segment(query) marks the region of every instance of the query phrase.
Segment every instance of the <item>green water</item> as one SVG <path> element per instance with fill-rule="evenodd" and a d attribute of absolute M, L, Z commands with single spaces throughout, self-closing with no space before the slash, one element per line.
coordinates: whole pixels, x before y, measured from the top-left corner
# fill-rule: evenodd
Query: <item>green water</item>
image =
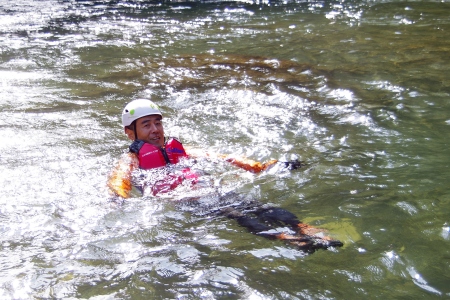
<path fill-rule="evenodd" d="M 449 297 L 450 192 L 448 187 L 450 106 L 449 93 L 450 7 L 448 1 L 375 1 L 255 3 L 173 3 L 157 4 L 141 1 L 49 1 L 1 2 L 0 7 L 0 137 L 0 175 L 3 191 L 0 201 L 0 298 L 7 299 L 437 299 Z M 344 247 L 307 255 L 292 246 L 250 234 L 230 219 L 199 217 L 177 208 L 168 198 L 141 197 L 136 193 L 122 205 L 111 204 L 106 187 L 107 174 L 129 144 L 120 125 L 120 114 L 125 104 L 135 97 L 149 97 L 162 107 L 166 134 L 180 137 L 185 145 L 225 153 L 237 153 L 262 161 L 269 159 L 299 159 L 307 162 L 309 167 L 288 173 L 249 174 L 221 162 L 202 162 L 212 181 L 223 183 L 222 188 L 291 210 L 309 224 L 327 229 L 332 236 L 345 242 Z"/>

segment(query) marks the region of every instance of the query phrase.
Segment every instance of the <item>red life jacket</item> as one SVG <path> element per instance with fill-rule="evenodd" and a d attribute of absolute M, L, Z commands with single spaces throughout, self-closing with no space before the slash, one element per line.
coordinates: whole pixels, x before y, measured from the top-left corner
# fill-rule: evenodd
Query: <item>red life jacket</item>
<path fill-rule="evenodd" d="M 149 169 L 163 167 L 169 164 L 177 164 L 182 157 L 188 157 L 181 143 L 176 138 L 169 138 L 164 148 L 158 147 L 140 140 L 134 141 L 130 146 L 130 151 L 137 154 L 139 159 L 139 167 L 142 169 Z M 179 174 L 169 174 L 162 180 L 155 183 L 151 188 L 153 195 L 160 193 L 167 193 L 174 189 L 186 179 L 190 180 L 193 185 L 197 182 L 199 175 L 188 168 L 184 168 Z"/>
<path fill-rule="evenodd" d="M 180 158 L 187 157 L 187 155 L 181 143 L 177 139 L 173 138 L 169 138 L 167 142 L 165 143 L 165 147 L 163 148 L 147 143 L 143 141 L 139 140 L 134 141 L 129 147 L 131 152 L 138 154 L 139 164 L 140 169 L 150 169 L 155 168 L 162 167 L 168 164 L 175 164 L 179 162 Z"/>

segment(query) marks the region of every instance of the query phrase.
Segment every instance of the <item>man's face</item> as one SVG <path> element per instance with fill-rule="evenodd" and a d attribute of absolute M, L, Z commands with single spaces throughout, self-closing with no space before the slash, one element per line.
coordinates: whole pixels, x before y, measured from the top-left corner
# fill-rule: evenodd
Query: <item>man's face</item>
<path fill-rule="evenodd" d="M 151 115 L 149 116 L 145 116 L 136 120 L 135 124 L 136 128 L 137 138 L 155 146 L 164 147 L 164 131 L 162 121 L 162 117 L 159 115 Z"/>

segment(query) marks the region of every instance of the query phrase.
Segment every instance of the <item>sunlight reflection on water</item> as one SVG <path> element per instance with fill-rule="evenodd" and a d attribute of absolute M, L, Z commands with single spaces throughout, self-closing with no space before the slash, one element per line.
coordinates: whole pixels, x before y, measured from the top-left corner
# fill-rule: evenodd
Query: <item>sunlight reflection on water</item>
<path fill-rule="evenodd" d="M 49 1 L 2 2 L 0 16 L 1 31 L 0 44 L 1 171 L 0 226 L 0 296 L 5 299 L 40 298 L 192 298 L 251 298 L 260 299 L 366 297 L 441 297 L 450 293 L 442 260 L 448 256 L 448 152 L 448 31 L 447 3 L 387 2 L 246 3 L 154 5 L 142 2 L 67 2 Z M 238 170 L 218 160 L 197 160 L 196 164 L 204 173 L 204 186 L 195 191 L 188 185 L 159 198 L 133 191 L 133 197 L 122 203 L 111 202 L 104 183 L 112 164 L 128 146 L 119 121 L 122 106 L 136 95 L 150 97 L 162 107 L 167 134 L 180 137 L 184 145 L 224 153 L 242 154 L 263 161 L 271 158 L 307 160 L 308 166 L 296 172 L 272 171 L 259 176 Z M 287 208 L 299 215 L 302 220 L 324 229 L 345 242 L 345 247 L 308 256 L 291 246 L 250 234 L 231 220 L 207 214 L 221 204 L 217 194 L 230 192 Z M 170 200 L 200 197 L 199 206 Z"/>

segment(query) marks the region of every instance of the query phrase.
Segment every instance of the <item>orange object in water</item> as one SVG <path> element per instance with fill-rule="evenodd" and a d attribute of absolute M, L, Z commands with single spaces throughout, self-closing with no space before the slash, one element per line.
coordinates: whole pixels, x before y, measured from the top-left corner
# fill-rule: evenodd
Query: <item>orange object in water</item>
<path fill-rule="evenodd" d="M 132 171 L 139 166 L 139 161 L 135 154 L 131 153 L 128 153 L 123 155 L 110 175 L 107 184 L 111 191 L 116 195 L 124 198 L 128 198 L 132 189 Z"/>

